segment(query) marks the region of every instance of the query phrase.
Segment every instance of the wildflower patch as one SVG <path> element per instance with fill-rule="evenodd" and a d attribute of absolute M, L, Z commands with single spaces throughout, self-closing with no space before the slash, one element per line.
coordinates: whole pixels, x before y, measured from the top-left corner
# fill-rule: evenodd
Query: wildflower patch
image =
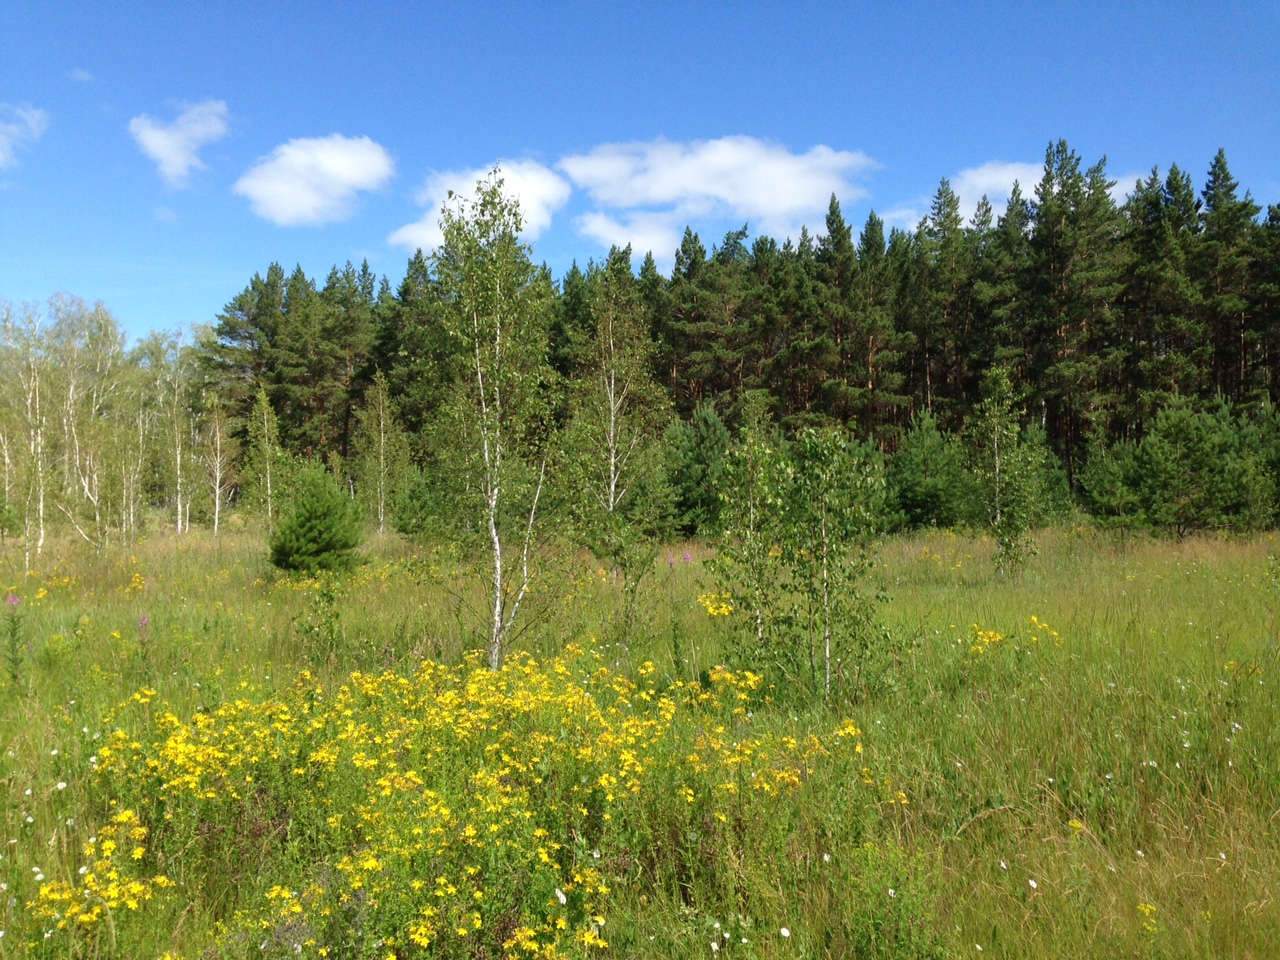
<path fill-rule="evenodd" d="M 646 861 L 658 835 L 724 829 L 763 816 L 827 760 L 861 753 L 860 730 L 849 720 L 827 734 L 798 739 L 761 729 L 750 707 L 763 680 L 750 672 L 711 671 L 705 684 L 677 682 L 660 689 L 649 666 L 632 679 L 610 670 L 594 651 L 574 646 L 545 663 L 517 655 L 499 672 L 489 672 L 473 657 L 456 669 L 427 661 L 413 676 L 354 674 L 339 688 L 327 691 L 305 673 L 282 695 L 255 699 L 251 690 L 213 709 L 182 719 L 145 691 L 128 703 L 97 760 L 98 784 L 119 811 L 96 833 L 79 876 L 47 883 L 27 906 L 32 923 L 53 934 L 42 945 L 86 954 L 109 916 L 117 927 L 166 897 L 179 913 L 184 902 L 228 899 L 234 906 L 219 927 L 223 943 L 296 956 L 470 956 L 547 957 L 605 948 L 610 891 L 657 869 Z"/>

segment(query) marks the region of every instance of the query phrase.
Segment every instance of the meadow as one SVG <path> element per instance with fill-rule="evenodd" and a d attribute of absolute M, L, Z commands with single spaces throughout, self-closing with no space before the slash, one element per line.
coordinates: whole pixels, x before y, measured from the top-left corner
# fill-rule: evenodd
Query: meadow
<path fill-rule="evenodd" d="M 69 542 L 52 546 L 28 575 L 11 545 L 3 555 L 5 669 L 0 690 L 0 931 L 0 957 L 709 957 L 1273 957 L 1280 938 L 1280 714 L 1274 538 L 1163 540 L 1086 529 L 1040 532 L 1037 553 L 1015 580 L 994 575 L 991 542 L 943 532 L 890 539 L 876 549 L 887 657 L 867 696 L 836 705 L 799 701 L 754 672 L 721 667 L 728 608 L 719 598 L 705 547 L 681 543 L 658 555 L 632 606 L 612 575 L 585 554 L 553 554 L 503 672 L 484 670 L 473 625 L 484 587 L 461 555 L 388 537 L 368 544 L 363 566 L 337 579 L 284 578 L 267 563 L 260 534 L 233 524 L 221 534 L 153 535 L 128 552 L 93 553 Z"/>

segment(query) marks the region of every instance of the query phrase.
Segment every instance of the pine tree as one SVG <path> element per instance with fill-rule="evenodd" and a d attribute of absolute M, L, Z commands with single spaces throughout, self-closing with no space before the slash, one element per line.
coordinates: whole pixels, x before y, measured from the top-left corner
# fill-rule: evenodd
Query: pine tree
<path fill-rule="evenodd" d="M 356 561 L 355 549 L 360 545 L 361 539 L 357 523 L 354 502 L 339 489 L 327 471 L 316 464 L 306 466 L 299 478 L 296 497 L 291 512 L 270 540 L 270 556 L 273 564 L 282 569 L 313 574 L 323 571 L 342 571 L 350 568 Z"/>
<path fill-rule="evenodd" d="M 1204 327 L 1212 344 L 1212 388 L 1237 402 L 1245 399 L 1248 365 L 1256 346 L 1257 335 L 1250 327 L 1247 297 L 1249 288 L 1251 232 L 1260 209 L 1247 191 L 1242 199 L 1237 196 L 1238 184 L 1229 171 L 1224 150 L 1219 150 L 1210 168 L 1207 184 L 1203 192 L 1202 233 L 1193 268 L 1198 286 Z"/>
<path fill-rule="evenodd" d="M 691 421 L 677 421 L 667 430 L 668 461 L 670 465 L 676 501 L 676 522 L 685 534 L 712 533 L 718 528 L 726 460 L 730 442 L 729 432 L 709 401 L 698 404 Z"/>
<path fill-rule="evenodd" d="M 956 525 L 965 514 L 965 501 L 969 491 L 963 467 L 963 454 L 954 438 L 943 434 L 938 429 L 936 419 L 926 411 L 921 411 L 903 435 L 898 449 L 890 462 L 888 474 L 889 488 L 895 507 L 908 527 L 914 528 L 934 526 L 944 528 Z"/>

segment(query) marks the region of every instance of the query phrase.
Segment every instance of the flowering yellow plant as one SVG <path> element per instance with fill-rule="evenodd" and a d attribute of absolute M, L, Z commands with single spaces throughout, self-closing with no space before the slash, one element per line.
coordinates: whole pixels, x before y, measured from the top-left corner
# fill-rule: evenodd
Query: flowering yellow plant
<path fill-rule="evenodd" d="M 749 705 L 764 681 L 756 674 L 716 668 L 701 683 L 659 682 L 650 663 L 634 679 L 616 672 L 594 650 L 573 646 L 544 663 L 520 654 L 494 673 L 473 656 L 456 669 L 426 661 L 413 676 L 352 674 L 336 691 L 325 690 L 306 672 L 282 695 L 256 699 L 251 688 L 209 711 L 182 719 L 145 689 L 132 699 L 96 760 L 100 786 L 134 802 L 97 833 L 80 878 L 47 884 L 29 905 L 31 916 L 63 936 L 87 937 L 110 910 L 136 911 L 160 889 L 184 897 L 167 876 L 200 877 L 200 851 L 212 834 L 235 840 L 277 828 L 289 855 L 263 859 L 258 892 L 245 892 L 226 932 L 250 931 L 303 956 L 328 956 L 357 936 L 398 956 L 472 956 L 549 957 L 604 948 L 608 893 L 635 875 L 636 860 L 655 848 L 672 815 L 684 818 L 679 830 L 740 822 L 752 806 L 796 790 L 826 756 L 861 753 L 860 731 L 850 720 L 828 735 L 794 738 L 756 729 Z M 143 722 L 147 710 L 152 718 L 148 734 L 128 732 L 126 717 Z"/>

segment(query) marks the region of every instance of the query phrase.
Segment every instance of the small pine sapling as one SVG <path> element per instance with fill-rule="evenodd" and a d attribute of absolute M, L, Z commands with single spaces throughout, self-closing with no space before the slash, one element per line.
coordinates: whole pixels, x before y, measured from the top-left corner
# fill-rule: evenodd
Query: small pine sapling
<path fill-rule="evenodd" d="M 270 539 L 271 562 L 281 569 L 312 574 L 322 571 L 339 571 L 349 569 L 356 561 L 356 551 L 361 541 L 354 502 L 338 488 L 328 473 L 315 464 L 302 471 L 293 509 Z"/>

